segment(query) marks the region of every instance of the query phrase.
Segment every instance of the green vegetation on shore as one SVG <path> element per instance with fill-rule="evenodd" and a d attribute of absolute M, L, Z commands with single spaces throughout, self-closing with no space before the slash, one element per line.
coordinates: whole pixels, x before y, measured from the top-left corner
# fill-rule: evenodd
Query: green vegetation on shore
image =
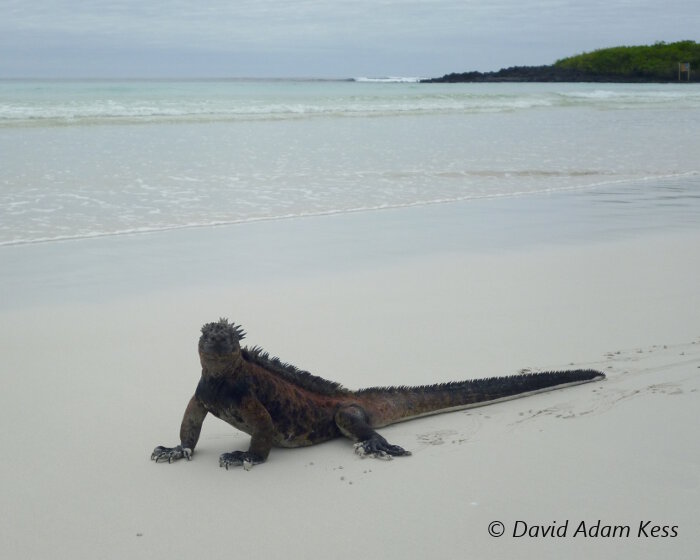
<path fill-rule="evenodd" d="M 496 72 L 467 72 L 459 74 L 455 73 L 424 81 L 429 82 L 497 82 L 512 81 L 575 82 L 666 82 L 678 80 L 678 63 L 691 63 L 690 82 L 700 82 L 700 44 L 694 41 L 688 40 L 672 43 L 659 42 L 650 46 L 625 46 L 602 49 L 562 59 L 549 66 L 524 66 L 502 69 Z M 683 81 L 689 79 L 684 71 L 681 76 Z"/>
<path fill-rule="evenodd" d="M 635 78 L 655 80 L 669 81 L 678 79 L 678 62 L 690 62 L 692 70 L 700 75 L 700 44 L 693 41 L 682 41 L 668 44 L 661 42 L 651 46 L 626 46 L 603 49 L 566 58 L 556 62 L 555 66 L 560 68 L 573 70 L 586 74 L 603 75 L 633 79 Z"/>

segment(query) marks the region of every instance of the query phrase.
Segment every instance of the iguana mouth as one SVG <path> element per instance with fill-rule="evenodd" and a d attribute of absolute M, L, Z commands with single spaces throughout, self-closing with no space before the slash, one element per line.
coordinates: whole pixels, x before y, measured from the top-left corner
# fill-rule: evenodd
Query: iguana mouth
<path fill-rule="evenodd" d="M 223 335 L 202 336 L 200 343 L 200 351 L 209 354 L 230 354 L 234 352 L 235 348 L 231 341 L 230 337 L 222 334 Z"/>

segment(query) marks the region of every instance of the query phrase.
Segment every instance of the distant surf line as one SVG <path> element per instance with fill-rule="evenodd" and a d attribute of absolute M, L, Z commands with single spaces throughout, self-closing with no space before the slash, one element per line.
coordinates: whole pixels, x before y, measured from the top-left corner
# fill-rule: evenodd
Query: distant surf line
<path fill-rule="evenodd" d="M 472 87 L 468 84 L 457 87 L 427 85 L 420 88 L 392 88 L 391 84 L 411 85 L 416 78 L 355 78 L 356 88 L 329 91 L 315 90 L 302 97 L 280 95 L 260 100 L 249 91 L 240 101 L 235 97 L 221 98 L 213 105 L 204 90 L 191 97 L 187 91 L 183 96 L 177 92 L 161 92 L 155 99 L 142 92 L 111 95 L 107 93 L 89 98 L 76 104 L 72 98 L 61 98 L 48 104 L 11 101 L 4 101 L 0 90 L 0 128 L 64 127 L 102 125 L 195 124 L 227 122 L 281 121 L 326 118 L 361 118 L 436 115 L 500 113 L 556 107 L 575 108 L 597 107 L 603 109 L 653 108 L 671 103 L 677 110 L 700 108 L 700 90 L 587 90 L 581 87 L 569 92 L 561 87 L 542 91 L 517 88 L 513 89 Z M 376 88 L 371 85 L 389 84 L 387 88 Z"/>

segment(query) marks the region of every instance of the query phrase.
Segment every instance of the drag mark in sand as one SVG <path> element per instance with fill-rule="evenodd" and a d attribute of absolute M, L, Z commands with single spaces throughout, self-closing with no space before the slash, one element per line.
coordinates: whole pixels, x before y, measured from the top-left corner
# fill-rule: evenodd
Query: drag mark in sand
<path fill-rule="evenodd" d="M 602 362 L 590 365 L 606 371 L 608 375 L 606 382 L 593 388 L 590 392 L 590 398 L 566 401 L 541 409 L 531 409 L 519 412 L 520 418 L 511 424 L 514 426 L 547 416 L 564 419 L 603 414 L 619 404 L 630 400 L 647 396 L 662 396 L 677 397 L 699 392 L 697 386 L 700 382 L 700 345 L 696 340 L 690 343 L 673 345 L 656 345 L 646 349 L 639 348 L 623 351 L 608 352 Z M 687 368 L 689 376 L 679 382 L 660 381 L 650 382 L 648 375 L 662 375 L 664 371 L 681 365 Z"/>

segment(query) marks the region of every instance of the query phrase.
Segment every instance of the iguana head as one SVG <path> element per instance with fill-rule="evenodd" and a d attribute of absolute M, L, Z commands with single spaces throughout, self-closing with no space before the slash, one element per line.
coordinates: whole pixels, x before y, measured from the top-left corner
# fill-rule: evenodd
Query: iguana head
<path fill-rule="evenodd" d="M 221 318 L 218 322 L 206 323 L 201 330 L 202 334 L 199 340 L 199 350 L 200 354 L 222 356 L 240 353 L 240 341 L 246 336 L 241 327 L 229 322 L 226 318 Z"/>

